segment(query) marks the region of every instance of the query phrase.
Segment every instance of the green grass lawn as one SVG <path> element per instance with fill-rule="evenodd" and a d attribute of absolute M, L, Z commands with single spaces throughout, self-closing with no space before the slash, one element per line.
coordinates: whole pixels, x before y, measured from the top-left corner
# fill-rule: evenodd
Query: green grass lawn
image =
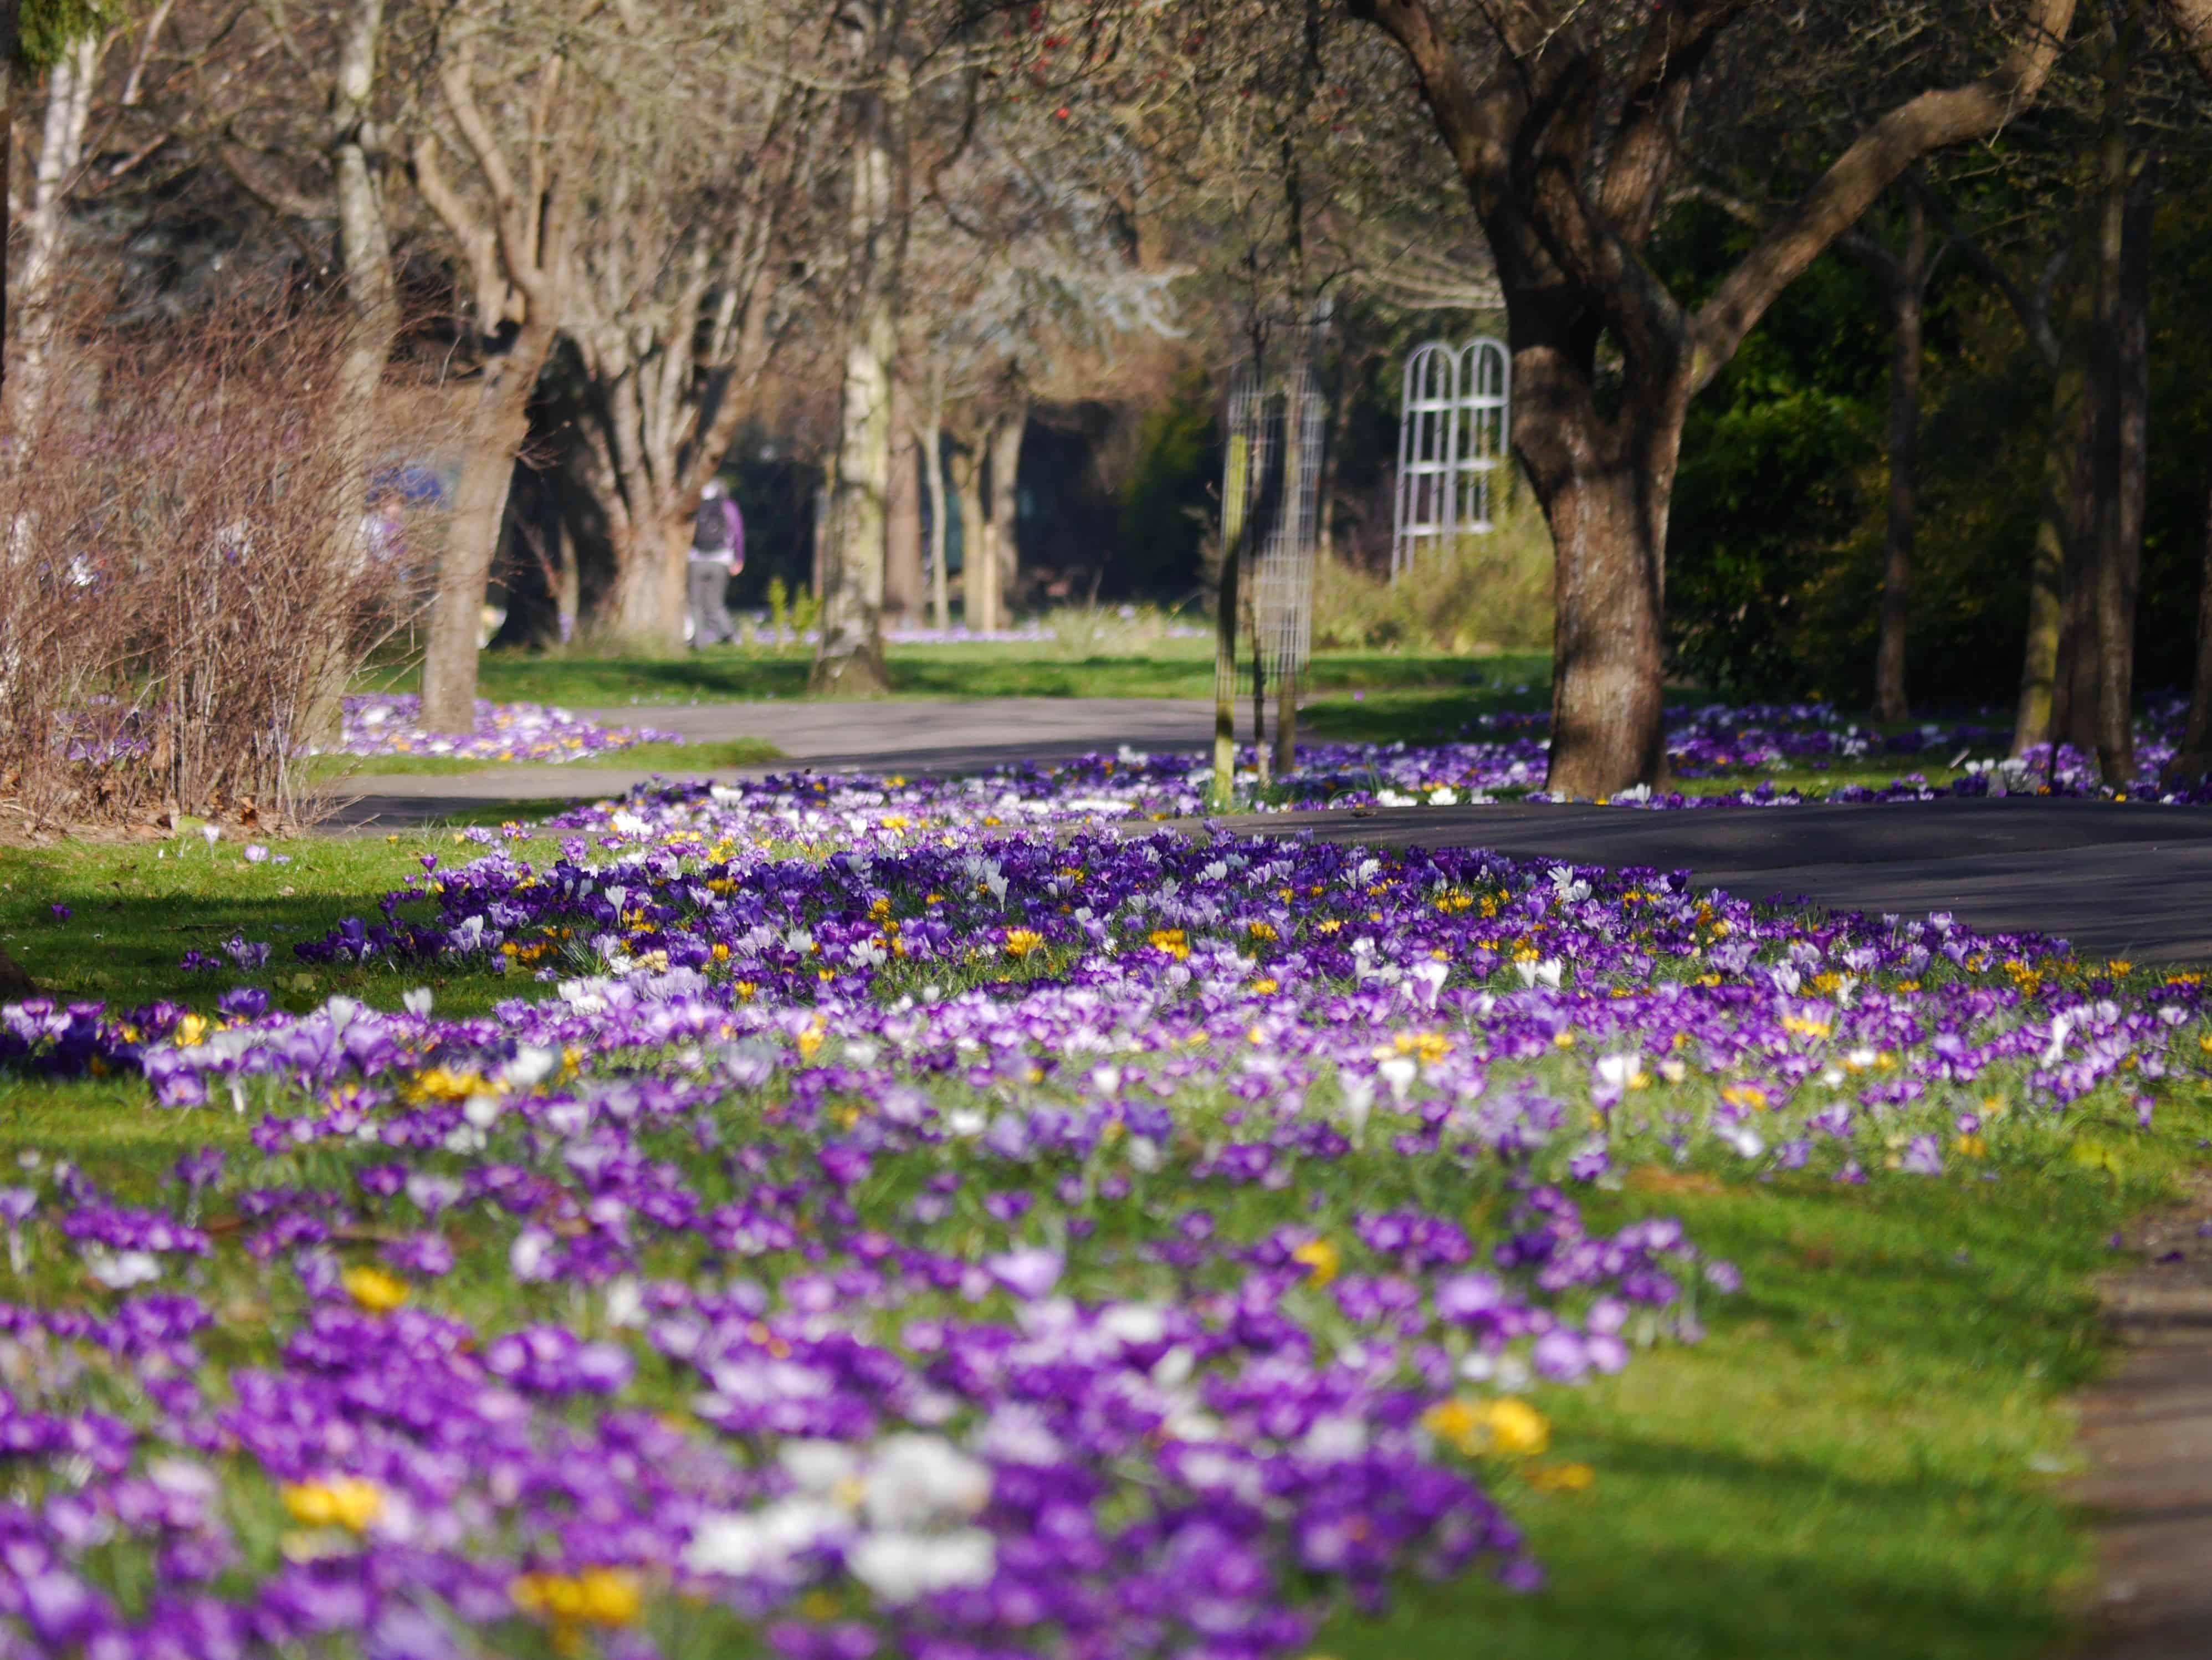
<path fill-rule="evenodd" d="M 307 761 L 305 776 L 308 783 L 320 785 L 388 776 L 447 776 L 490 774 L 515 778 L 557 779 L 563 772 L 577 767 L 607 767 L 684 774 L 771 763 L 784 758 L 783 751 L 771 741 L 756 737 L 692 743 L 646 743 L 565 763 L 487 762 L 446 755 L 316 756 Z"/>
<path fill-rule="evenodd" d="M 1641 1170 L 1585 1203 L 1593 1228 L 1653 1214 L 1678 1215 L 1705 1248 L 1737 1262 L 1747 1291 L 1706 1304 L 1707 1341 L 1644 1355 L 1620 1377 L 1542 1394 L 1555 1438 L 1540 1468 L 1589 1467 L 1587 1491 L 1537 1491 L 1510 1474 L 1496 1482 L 1551 1577 L 1544 1592 L 1514 1598 L 1475 1578 L 1407 1589 L 1387 1622 L 1341 1620 L 1313 1646 L 1335 1660 L 2029 1660 L 2069 1637 L 2087 1568 L 2080 1522 L 2057 1491 L 2071 1433 L 2063 1397 L 2094 1373 L 2105 1349 L 2090 1280 L 2116 1260 L 2103 1243 L 2124 1218 L 2163 1199 L 2212 1129 L 2205 1097 L 2181 1088 L 2148 1135 L 2117 1122 L 2105 1133 L 2130 1144 L 2120 1175 L 2063 1159 L 2052 1137 L 2047 1163 L 2003 1162 L 1986 1182 L 1963 1169 L 1942 1180 L 1850 1188 L 1793 1176 L 1744 1183 L 1725 1169 Z M 409 986 L 429 984 L 442 1013 L 477 1012 L 537 984 L 419 968 L 301 970 L 289 946 L 348 915 L 366 915 L 428 854 L 456 863 L 474 851 L 441 832 L 273 844 L 291 863 L 246 865 L 233 843 L 92 846 L 0 851 L 0 942 L 59 997 L 133 1002 L 162 995 L 207 1008 L 235 976 L 186 976 L 176 964 L 187 947 L 213 952 L 234 932 L 274 947 L 263 983 L 295 1010 L 339 991 L 391 1008 Z M 101 1183 L 143 1195 L 179 1153 L 208 1140 L 242 1140 L 251 1116 L 152 1111 L 132 1081 L 52 1085 L 0 1079 L 0 1158 L 32 1149 L 75 1158 Z M 1331 1213 L 1395 1193 L 1404 1174 L 1382 1152 L 1343 1163 Z M 465 1273 L 452 1290 L 482 1314 L 518 1289 Z M 1469 1188 L 1468 1204 L 1494 1204 L 1495 1192 Z"/>
<path fill-rule="evenodd" d="M 894 646 L 887 654 L 894 696 L 956 698 L 1051 696 L 1210 698 L 1213 691 L 1212 642 L 1205 640 L 1158 640 L 1136 649 L 1109 649 L 1081 640 L 957 646 Z M 670 656 L 603 656 L 583 653 L 489 652 L 480 659 L 479 695 L 494 700 L 545 702 L 575 708 L 804 696 L 812 648 L 740 646 Z M 1438 689 L 1465 686 L 1473 672 L 1489 684 L 1541 684 L 1548 676 L 1548 659 L 1535 654 L 1465 659 L 1436 654 L 1364 652 L 1316 654 L 1310 684 L 1316 692 L 1408 687 Z M 412 691 L 420 678 L 411 665 L 373 667 L 361 680 L 363 690 Z"/>
<path fill-rule="evenodd" d="M 161 997 L 207 1011 L 236 975 L 187 974 L 178 964 L 187 949 L 216 956 L 233 935 L 271 946 L 268 973 L 251 977 L 270 989 L 276 1006 L 303 1012 L 337 992 L 395 1006 L 399 988 L 386 971 L 347 968 L 309 970 L 293 958 L 292 944 L 325 933 L 345 915 L 374 916 L 380 898 L 422 869 L 425 854 L 457 863 L 480 852 L 444 829 L 365 836 L 303 839 L 270 845 L 291 862 L 247 864 L 233 840 L 209 846 L 195 835 L 160 843 L 64 843 L 48 848 L 0 849 L 0 944 L 56 999 L 135 1005 Z M 486 1010 L 504 992 L 490 976 L 471 974 L 450 980 L 454 1012 Z M 433 973 L 410 981 L 446 988 L 449 981 Z"/>

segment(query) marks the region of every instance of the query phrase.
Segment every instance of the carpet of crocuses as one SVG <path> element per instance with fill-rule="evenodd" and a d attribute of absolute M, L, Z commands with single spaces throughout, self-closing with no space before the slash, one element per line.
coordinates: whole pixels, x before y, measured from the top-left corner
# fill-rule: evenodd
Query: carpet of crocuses
<path fill-rule="evenodd" d="M 2137 773 L 2120 788 L 2099 779 L 2094 758 L 2062 745 L 2054 759 L 2047 745 L 2008 757 L 2008 727 L 1994 715 L 1933 721 L 1888 733 L 1820 703 L 1685 706 L 1668 710 L 1665 724 L 1669 769 L 1675 779 L 1705 784 L 1698 792 L 1630 790 L 1613 799 L 1613 805 L 1659 808 L 1791 805 L 1811 800 L 1868 803 L 1987 794 L 2125 795 L 2132 800 L 2172 803 L 2212 800 L 2202 784 L 2169 791 L 2158 781 L 2160 769 L 2173 757 L 2187 712 L 2185 703 L 2166 699 L 2149 705 L 2137 722 Z M 1522 796 L 1541 799 L 1547 757 L 1548 716 L 1506 713 L 1486 715 L 1469 724 L 1457 743 L 1301 745 L 1301 764 L 1276 790 L 1280 805 L 1447 805 Z M 1832 773 L 1880 771 L 1893 765 L 1904 770 L 1879 783 L 1832 783 Z M 1931 784 L 1922 769 L 1960 775 L 1942 785 Z M 1758 778 L 1732 792 L 1712 783 Z"/>
<path fill-rule="evenodd" d="M 1298 1654 L 1332 1610 L 1380 1608 L 1413 1577 L 1484 1573 L 1524 1590 L 1541 1580 L 1513 1519 L 1523 1495 L 1603 1480 L 1549 1455 L 1547 1398 L 1700 1336 L 1700 1308 L 1740 1277 L 1662 1214 L 1607 1232 L 1584 1223 L 1585 1198 L 1642 1166 L 1715 1166 L 1784 1182 L 1999 1182 L 2049 1160 L 2089 1112 L 2144 1119 L 2212 1053 L 2197 979 L 2144 980 L 2033 938 L 1982 938 L 1949 920 L 1775 915 L 1663 873 L 1521 865 L 1477 851 L 1395 853 L 1151 825 L 1196 788 L 1188 762 L 1131 757 L 961 781 L 811 778 L 653 788 L 534 828 L 467 833 L 366 916 L 295 948 L 305 962 L 387 976 L 389 996 L 275 1012 L 250 940 L 216 1013 L 27 1003 L 0 1012 L 0 1062 L 20 1073 L 141 1074 L 147 1111 L 206 1115 L 209 1145 L 128 1198 L 53 1160 L 27 1163 L 0 1197 L 14 1279 L 1 1318 L 0 1626 L 13 1652 L 129 1656 L 775 1653 L 798 1660 L 1253 1660 Z M 420 980 L 475 971 L 513 986 L 491 1018 L 442 1016 Z M 1451 761 L 1402 751 L 1424 782 Z"/>
<path fill-rule="evenodd" d="M 487 762 L 557 763 L 598 759 L 646 743 L 683 743 L 679 734 L 648 729 L 604 726 L 556 707 L 477 700 L 474 731 L 467 738 L 424 732 L 420 723 L 420 698 L 411 694 L 364 694 L 343 698 L 342 737 L 334 752 L 362 757 L 434 757 Z"/>

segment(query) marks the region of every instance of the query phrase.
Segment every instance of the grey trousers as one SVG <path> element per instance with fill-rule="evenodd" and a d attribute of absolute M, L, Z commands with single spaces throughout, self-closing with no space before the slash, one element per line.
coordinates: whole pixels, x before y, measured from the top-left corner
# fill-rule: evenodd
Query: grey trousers
<path fill-rule="evenodd" d="M 710 644 L 735 643 L 738 635 L 725 604 L 731 572 L 722 562 L 696 558 L 688 561 L 688 602 L 693 625 L 691 644 L 695 649 Z"/>

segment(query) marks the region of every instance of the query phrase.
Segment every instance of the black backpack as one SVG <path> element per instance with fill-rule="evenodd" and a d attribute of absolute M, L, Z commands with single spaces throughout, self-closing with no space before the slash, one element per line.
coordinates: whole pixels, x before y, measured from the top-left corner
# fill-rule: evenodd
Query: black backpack
<path fill-rule="evenodd" d="M 710 496 L 702 500 L 695 516 L 692 544 L 695 550 L 702 552 L 718 553 L 728 551 L 730 544 L 728 520 L 722 497 Z"/>

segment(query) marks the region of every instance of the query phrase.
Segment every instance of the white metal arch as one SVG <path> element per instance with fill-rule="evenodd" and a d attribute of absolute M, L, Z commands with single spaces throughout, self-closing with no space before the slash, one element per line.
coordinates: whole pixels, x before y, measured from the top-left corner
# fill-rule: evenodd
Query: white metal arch
<path fill-rule="evenodd" d="M 1449 538 L 1461 354 L 1446 342 L 1431 341 L 1418 347 L 1407 358 L 1403 379 L 1400 453 L 1396 489 L 1392 567 L 1393 577 L 1411 568 L 1420 544 Z"/>
<path fill-rule="evenodd" d="M 1462 532 L 1486 533 L 1494 527 L 1498 479 L 1510 443 L 1510 359 L 1503 342 L 1480 337 L 1462 347 L 1436 340 L 1423 344 L 1408 356 L 1404 378 L 1392 563 L 1393 578 L 1412 568 L 1424 544 L 1448 544 Z"/>

